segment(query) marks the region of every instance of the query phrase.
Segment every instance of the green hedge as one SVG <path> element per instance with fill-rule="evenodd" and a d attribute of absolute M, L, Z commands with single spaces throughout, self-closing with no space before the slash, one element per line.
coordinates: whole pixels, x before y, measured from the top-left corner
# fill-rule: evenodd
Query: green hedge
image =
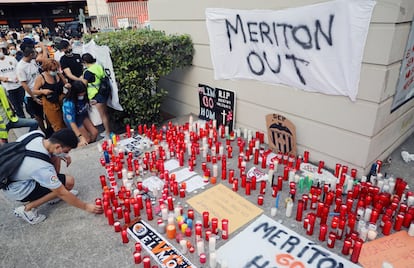
<path fill-rule="evenodd" d="M 160 113 L 160 107 L 162 100 L 166 95 L 167 91 L 158 87 L 158 82 L 161 77 L 170 73 L 175 69 L 191 65 L 193 57 L 193 44 L 191 38 L 187 35 L 166 35 L 163 31 L 146 30 L 125 30 L 113 32 L 100 33 L 89 36 L 84 36 L 86 44 L 92 37 L 98 45 L 106 45 L 110 48 L 113 65 L 118 85 L 120 103 L 124 109 L 123 113 L 111 110 L 111 119 L 116 122 L 126 124 L 130 124 L 133 128 L 140 124 L 158 124 L 162 119 Z"/>

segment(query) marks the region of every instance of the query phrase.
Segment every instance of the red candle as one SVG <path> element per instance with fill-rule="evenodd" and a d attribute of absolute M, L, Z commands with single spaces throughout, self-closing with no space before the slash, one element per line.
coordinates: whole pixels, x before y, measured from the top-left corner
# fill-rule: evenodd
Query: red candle
<path fill-rule="evenodd" d="M 142 262 L 141 253 L 139 252 L 134 252 L 133 256 L 134 258 L 134 263 L 136 264 L 140 264 Z"/>
<path fill-rule="evenodd" d="M 260 184 L 260 194 L 263 194 L 261 195 L 265 194 L 266 185 L 266 181 L 261 181 Z"/>
<path fill-rule="evenodd" d="M 361 239 L 357 239 L 354 244 L 352 253 L 351 257 L 351 261 L 355 263 L 358 263 L 359 257 L 362 247 L 363 242 Z"/>
<path fill-rule="evenodd" d="M 217 232 L 218 226 L 218 219 L 216 218 L 212 218 L 211 221 L 211 228 L 212 228 L 211 232 L 215 234 L 219 233 Z"/>
<path fill-rule="evenodd" d="M 309 152 L 308 151 L 304 151 L 304 163 L 308 163 L 309 159 Z"/>
<path fill-rule="evenodd" d="M 222 238 L 223 240 L 227 240 L 228 238 L 228 220 L 226 219 L 222 219 Z"/>
<path fill-rule="evenodd" d="M 151 268 L 151 266 L 150 257 L 148 256 L 144 256 L 142 262 L 143 264 L 143 268 Z"/>
<path fill-rule="evenodd" d="M 113 212 L 111 208 L 108 208 L 106 211 L 106 215 L 108 220 L 108 224 L 111 225 L 115 224 L 114 223 L 114 219 Z"/>
<path fill-rule="evenodd" d="M 147 208 L 146 210 L 147 216 L 147 220 L 149 221 L 153 220 L 153 214 L 151 206 L 150 208 Z"/>
<path fill-rule="evenodd" d="M 120 232 L 122 230 L 121 225 L 119 221 L 115 221 L 113 227 L 114 225 L 114 231 L 116 232 Z"/>
<path fill-rule="evenodd" d="M 209 212 L 205 211 L 202 213 L 203 221 L 203 226 L 204 228 L 208 228 L 209 226 Z"/>
<path fill-rule="evenodd" d="M 396 218 L 394 226 L 394 230 L 396 231 L 400 231 L 404 220 L 404 213 L 399 213 Z"/>
<path fill-rule="evenodd" d="M 298 200 L 297 211 L 296 217 L 296 221 L 302 221 L 303 209 L 304 205 L 304 201 L 302 200 Z"/>
<path fill-rule="evenodd" d="M 173 211 L 174 209 L 173 201 L 171 196 L 168 196 L 167 199 L 168 209 L 169 211 Z"/>
<path fill-rule="evenodd" d="M 393 223 L 389 220 L 386 220 L 384 223 L 383 230 L 382 228 L 382 233 L 387 236 L 388 235 L 389 235 L 391 230 L 392 224 Z"/>
<path fill-rule="evenodd" d="M 106 177 L 103 175 L 100 176 L 101 187 L 104 188 L 106 185 L 107 187 L 106 181 Z"/>
<path fill-rule="evenodd" d="M 282 190 L 283 182 L 283 177 L 282 176 L 278 176 L 278 180 L 277 185 L 279 190 L 281 191 Z"/>
<path fill-rule="evenodd" d="M 320 225 L 319 236 L 319 241 L 325 241 L 328 228 L 326 224 L 322 224 Z"/>
<path fill-rule="evenodd" d="M 130 217 L 130 213 L 127 211 L 125 211 L 124 214 L 124 218 L 125 224 L 129 224 L 131 222 Z"/>
<path fill-rule="evenodd" d="M 319 161 L 318 169 L 317 173 L 318 171 L 318 174 L 322 174 L 322 170 L 324 166 L 324 161 Z"/>
<path fill-rule="evenodd" d="M 330 248 L 334 248 L 336 239 L 336 234 L 332 232 L 330 232 L 328 237 L 327 246 Z"/>
<path fill-rule="evenodd" d="M 349 255 L 351 247 L 352 247 L 352 243 L 351 240 L 345 240 L 343 246 L 341 253 L 346 256 Z"/>
<path fill-rule="evenodd" d="M 121 232 L 122 242 L 124 243 L 128 243 L 129 241 L 127 233 L 127 230 L 122 230 Z"/>
<path fill-rule="evenodd" d="M 233 179 L 233 185 L 232 190 L 236 192 L 238 191 L 238 179 Z"/>
<path fill-rule="evenodd" d="M 264 199 L 263 195 L 259 195 L 257 200 L 257 204 L 260 206 L 262 206 L 263 205 Z"/>
<path fill-rule="evenodd" d="M 251 182 L 246 182 L 245 187 L 245 194 L 249 196 L 251 193 Z"/>
<path fill-rule="evenodd" d="M 194 210 L 193 209 L 189 209 L 187 213 L 188 220 L 189 219 L 195 220 L 194 219 Z"/>

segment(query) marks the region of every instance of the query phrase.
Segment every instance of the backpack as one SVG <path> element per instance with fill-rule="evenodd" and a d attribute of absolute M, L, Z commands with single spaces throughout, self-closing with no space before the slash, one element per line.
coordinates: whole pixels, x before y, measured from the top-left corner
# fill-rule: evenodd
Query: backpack
<path fill-rule="evenodd" d="M 106 97 L 110 96 L 112 91 L 112 87 L 110 79 L 106 74 L 104 77 L 100 79 L 99 93 L 104 96 Z"/>
<path fill-rule="evenodd" d="M 50 156 L 46 154 L 34 151 L 28 150 L 25 147 L 29 142 L 35 138 L 40 137 L 45 137 L 40 133 L 36 132 L 31 134 L 25 138 L 21 141 L 17 142 L 11 142 L 0 146 L 0 189 L 5 189 L 12 182 L 11 178 L 18 169 L 26 156 L 31 157 L 37 158 L 47 162 L 51 163 Z"/>

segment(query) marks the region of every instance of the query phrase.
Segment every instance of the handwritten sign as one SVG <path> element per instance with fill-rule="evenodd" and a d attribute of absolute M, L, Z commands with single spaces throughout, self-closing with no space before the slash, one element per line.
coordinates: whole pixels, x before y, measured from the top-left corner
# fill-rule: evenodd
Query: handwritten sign
<path fill-rule="evenodd" d="M 393 268 L 412 268 L 414 265 L 414 238 L 409 236 L 408 235 L 407 231 L 403 230 L 405 231 L 400 231 L 391 235 L 387 236 L 365 243 L 364 244 L 359 258 L 359 262 L 363 265 L 364 268 L 374 268 L 381 267 L 383 262 L 386 262 L 392 264 Z"/>
<path fill-rule="evenodd" d="M 209 212 L 211 218 L 215 217 L 220 220 L 225 218 L 229 220 L 229 235 L 233 232 L 262 213 L 262 210 L 245 199 L 222 184 L 217 185 L 191 198 L 186 202 L 201 214 L 205 211 Z"/>
<path fill-rule="evenodd" d="M 266 123 L 268 130 L 268 134 L 269 140 L 268 142 L 270 147 L 277 152 L 280 152 L 286 154 L 292 155 L 296 155 L 297 148 L 296 143 L 296 129 L 293 123 L 285 117 L 281 115 L 277 114 L 267 114 L 266 117 Z"/>
<path fill-rule="evenodd" d="M 217 120 L 217 126 L 223 125 L 229 127 L 229 131 L 232 131 L 234 127 L 235 113 L 235 93 L 231 91 L 219 88 L 213 88 L 207 85 L 199 84 L 199 93 L 200 109 L 199 118 L 206 121 L 213 120 Z"/>
<path fill-rule="evenodd" d="M 397 109 L 410 100 L 414 97 L 414 18 L 411 24 L 411 28 L 405 51 L 404 56 L 400 70 L 399 78 L 396 90 L 391 108 L 391 113 Z"/>
<path fill-rule="evenodd" d="M 236 10 L 216 8 L 206 8 L 207 27 L 209 36 L 215 79 L 251 79 L 276 84 L 284 84 L 310 91 L 336 95 L 345 95 L 355 100 L 357 93 L 363 52 L 372 12 L 376 1 L 367 0 L 351 1 L 338 0 L 324 3 L 277 11 L 269 10 Z"/>
<path fill-rule="evenodd" d="M 141 244 L 163 268 L 171 267 L 184 268 L 197 268 L 168 241 L 161 235 L 157 232 L 147 223 L 141 220 L 127 229 L 128 233 L 137 241 L 139 241 Z"/>
<path fill-rule="evenodd" d="M 236 236 L 217 250 L 217 259 L 222 260 L 222 264 L 227 263 L 229 268 L 237 268 L 241 267 L 248 268 L 263 267 L 261 268 L 284 267 L 290 267 L 301 268 L 310 267 L 314 268 L 331 267 L 341 267 L 354 268 L 359 266 L 346 259 L 339 256 L 294 232 L 283 225 L 264 215 L 262 215 Z"/>

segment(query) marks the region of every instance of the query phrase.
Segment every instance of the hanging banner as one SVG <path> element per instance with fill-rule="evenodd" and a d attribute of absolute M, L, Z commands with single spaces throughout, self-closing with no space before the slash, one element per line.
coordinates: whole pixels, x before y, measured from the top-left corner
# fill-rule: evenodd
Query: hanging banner
<path fill-rule="evenodd" d="M 274 84 L 283 84 L 313 92 L 318 92 L 333 95 L 344 95 L 355 101 L 358 89 L 362 59 L 364 48 L 372 12 L 376 2 L 371 0 L 338 0 L 329 2 L 277 11 L 269 10 L 238 10 L 215 8 L 206 8 L 206 19 L 215 79 L 251 79 Z"/>
<path fill-rule="evenodd" d="M 118 87 L 116 81 L 115 75 L 112 62 L 110 55 L 110 50 L 108 46 L 100 46 L 96 44 L 94 40 L 92 40 L 83 46 L 83 53 L 89 53 L 95 58 L 97 63 L 102 65 L 107 75 L 109 75 L 112 87 L 111 94 L 106 104 L 116 110 L 123 111 L 123 109 L 119 102 L 118 91 Z"/>
<path fill-rule="evenodd" d="M 262 215 L 224 245 L 217 250 L 217 259 L 220 260 L 222 265 L 226 263 L 228 268 L 238 268 L 242 267 L 247 268 L 261 267 L 266 268 L 280 267 L 311 268 L 338 267 L 355 268 L 359 266 L 340 256 L 335 254 L 328 250 L 291 230 L 283 225 L 264 215 Z"/>
<path fill-rule="evenodd" d="M 391 108 L 391 113 L 397 109 L 410 100 L 414 97 L 414 17 L 411 24 L 411 28 L 409 36 L 404 54 L 404 56 L 400 70 L 399 80 L 398 81 L 396 91 Z"/>
<path fill-rule="evenodd" d="M 229 131 L 232 131 L 234 127 L 235 114 L 235 92 L 219 88 L 213 88 L 207 85 L 199 84 L 199 97 L 200 109 L 199 118 L 206 121 L 213 120 L 217 120 L 217 126 L 223 125 L 229 127 Z"/>

